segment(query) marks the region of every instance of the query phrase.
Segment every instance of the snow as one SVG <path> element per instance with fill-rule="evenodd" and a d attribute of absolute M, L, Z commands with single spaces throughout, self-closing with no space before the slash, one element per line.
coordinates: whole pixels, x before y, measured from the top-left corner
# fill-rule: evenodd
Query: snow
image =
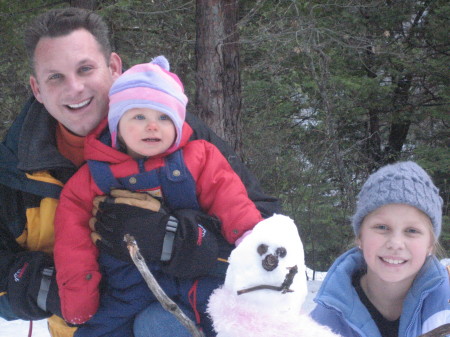
<path fill-rule="evenodd" d="M 27 337 L 29 329 L 29 322 L 20 320 L 12 321 L 6 321 L 0 318 L 0 337 Z M 308 293 L 303 308 L 304 311 L 309 312 L 314 308 L 315 304 L 313 300 L 322 282 L 326 275 L 326 272 L 315 272 L 315 280 L 311 280 L 313 271 L 307 268 L 307 273 L 310 280 L 308 282 Z M 46 320 L 41 320 L 39 321 L 34 321 L 33 326 L 32 337 L 50 337 L 47 327 Z M 440 262 L 445 265 L 450 265 L 450 259 L 445 259 Z"/>
<path fill-rule="evenodd" d="M 29 322 L 27 321 L 15 320 L 17 321 L 7 321 L 0 318 L 0 337 L 27 337 L 29 329 Z M 316 280 L 312 280 L 308 281 L 308 294 L 302 309 L 309 313 L 314 307 L 314 303 L 313 300 L 319 288 L 322 281 L 326 274 L 325 272 L 316 272 L 315 276 Z M 50 335 L 47 328 L 47 324 L 46 320 L 40 320 L 38 321 L 33 321 L 33 326 L 32 337 L 50 337 Z M 312 271 L 308 269 L 307 273 L 309 277 L 312 277 Z"/>
<path fill-rule="evenodd" d="M 29 322 L 27 321 L 15 320 L 17 321 L 6 321 L 0 318 L 0 337 L 27 337 L 29 329 Z M 47 324 L 46 320 L 40 320 L 38 321 L 34 321 L 33 324 L 32 337 L 50 337 L 50 335 L 47 328 Z"/>

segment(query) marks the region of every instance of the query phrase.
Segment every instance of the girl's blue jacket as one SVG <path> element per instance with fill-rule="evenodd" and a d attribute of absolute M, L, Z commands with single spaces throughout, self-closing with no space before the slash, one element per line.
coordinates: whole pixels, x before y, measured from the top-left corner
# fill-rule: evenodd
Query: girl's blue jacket
<path fill-rule="evenodd" d="M 330 268 L 324 281 L 314 301 L 318 304 L 311 313 L 311 317 L 319 323 L 330 327 L 334 332 L 346 337 L 381 337 L 380 333 L 369 312 L 361 301 L 355 289 L 352 285 L 352 274 L 366 267 L 362 252 L 357 248 L 353 248 L 339 257 Z M 450 293 L 449 276 L 446 269 L 435 256 L 429 256 L 416 278 L 404 301 L 402 314 L 400 319 L 399 336 L 406 337 L 416 337 L 442 325 L 450 322 Z"/>

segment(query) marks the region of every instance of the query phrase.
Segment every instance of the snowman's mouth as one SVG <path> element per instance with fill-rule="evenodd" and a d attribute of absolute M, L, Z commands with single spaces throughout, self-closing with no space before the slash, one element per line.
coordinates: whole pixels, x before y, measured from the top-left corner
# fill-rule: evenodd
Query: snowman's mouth
<path fill-rule="evenodd" d="M 241 295 L 250 292 L 258 290 L 270 290 L 279 291 L 283 294 L 290 292 L 291 292 L 295 291 L 289 288 L 292 284 L 295 276 L 298 272 L 298 268 L 296 264 L 295 266 L 287 268 L 289 270 L 285 277 L 284 281 L 282 282 L 281 286 L 265 285 L 254 286 L 254 287 L 244 289 L 237 291 L 237 295 Z"/>

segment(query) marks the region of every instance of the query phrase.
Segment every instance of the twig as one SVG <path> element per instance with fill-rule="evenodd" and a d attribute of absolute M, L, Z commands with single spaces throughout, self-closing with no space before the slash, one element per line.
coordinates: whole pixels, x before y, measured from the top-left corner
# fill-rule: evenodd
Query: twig
<path fill-rule="evenodd" d="M 148 286 L 165 310 L 173 314 L 190 332 L 193 337 L 205 337 L 202 331 L 198 329 L 196 325 L 184 313 L 175 302 L 174 302 L 168 297 L 160 286 L 147 266 L 143 257 L 139 252 L 139 248 L 133 236 L 126 234 L 124 238 L 131 257 L 134 263 L 142 275 Z"/>
<path fill-rule="evenodd" d="M 448 323 L 443 325 L 442 325 L 422 335 L 418 336 L 419 337 L 444 337 L 449 335 L 450 333 L 450 323 Z"/>
<path fill-rule="evenodd" d="M 293 282 L 294 277 L 298 272 L 298 268 L 296 264 L 295 266 L 288 268 L 289 270 L 288 274 L 286 275 L 284 280 L 281 286 L 265 285 L 260 285 L 240 290 L 237 291 L 237 295 L 239 295 L 250 292 L 258 290 L 262 290 L 264 289 L 269 290 L 280 291 L 284 294 L 289 292 L 293 292 L 293 290 L 289 289 Z"/>
<path fill-rule="evenodd" d="M 253 287 L 240 290 L 237 291 L 237 295 L 241 295 L 246 293 L 258 290 L 267 290 L 282 291 L 284 287 L 280 286 L 264 285 L 259 285 Z M 289 289 L 284 292 L 292 292 L 294 291 Z"/>

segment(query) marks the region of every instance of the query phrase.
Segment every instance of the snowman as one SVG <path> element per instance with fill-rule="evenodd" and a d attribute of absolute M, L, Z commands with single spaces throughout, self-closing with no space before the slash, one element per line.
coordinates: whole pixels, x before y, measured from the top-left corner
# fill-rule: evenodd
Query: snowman
<path fill-rule="evenodd" d="M 218 337 L 291 337 L 338 337 L 329 329 L 320 325 L 311 319 L 306 313 L 302 313 L 301 308 L 307 294 L 307 285 L 303 246 L 295 223 L 287 216 L 275 214 L 271 217 L 260 222 L 254 228 L 231 253 L 229 260 L 229 265 L 223 286 L 215 290 L 210 297 L 208 305 L 208 312 L 212 319 Z"/>

